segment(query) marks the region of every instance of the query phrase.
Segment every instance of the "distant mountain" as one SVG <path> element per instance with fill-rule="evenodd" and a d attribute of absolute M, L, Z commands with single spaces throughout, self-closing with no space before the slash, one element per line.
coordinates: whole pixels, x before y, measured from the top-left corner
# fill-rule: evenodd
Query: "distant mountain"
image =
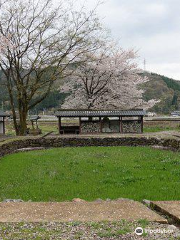
<path fill-rule="evenodd" d="M 147 101 L 152 99 L 156 99 L 161 101 L 155 105 L 150 111 L 152 111 L 158 113 L 168 114 L 172 111 L 176 110 L 180 110 L 180 81 L 177 81 L 168 77 L 160 75 L 153 73 L 146 72 L 142 74 L 148 77 L 150 81 L 149 81 L 140 86 L 144 91 L 143 98 Z M 58 91 L 56 86 L 54 90 L 52 90 L 50 94 L 45 100 L 35 107 L 34 111 L 36 112 L 40 111 L 44 109 L 58 109 L 64 100 L 67 95 L 68 94 L 63 94 Z M 8 101 L 8 96 L 7 92 L 3 86 L 2 88 L 1 71 L 0 73 L 0 110 L 2 107 L 2 103 L 3 101 L 4 108 L 8 110 L 10 107 Z"/>
<path fill-rule="evenodd" d="M 145 83 L 141 86 L 145 92 L 143 96 L 144 100 L 156 99 L 161 101 L 158 103 L 151 109 L 149 110 L 159 113 L 169 114 L 172 111 L 176 110 L 180 110 L 180 81 L 175 80 L 162 75 L 159 75 L 154 73 L 150 73 L 146 72 L 144 75 L 148 77 L 150 81 L 149 81 Z"/>

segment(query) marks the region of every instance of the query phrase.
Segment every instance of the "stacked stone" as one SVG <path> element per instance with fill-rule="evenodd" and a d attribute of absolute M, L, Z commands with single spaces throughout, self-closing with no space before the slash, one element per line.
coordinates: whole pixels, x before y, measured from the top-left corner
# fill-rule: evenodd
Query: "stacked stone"
<path fill-rule="evenodd" d="M 84 133 L 99 133 L 100 131 L 100 122 L 82 122 L 81 125 L 81 132 Z"/>
<path fill-rule="evenodd" d="M 123 121 L 123 125 L 122 123 L 123 129 L 123 133 L 141 133 L 141 123 L 138 121 Z"/>
<path fill-rule="evenodd" d="M 0 144 L 0 157 L 15 152 L 19 149 L 26 148 L 36 148 L 66 147 L 72 147 L 95 146 L 161 146 L 169 149 L 172 150 L 180 151 L 180 139 L 166 138 L 154 137 L 150 135 L 151 136 L 144 137 L 140 136 L 126 137 L 103 137 L 105 138 L 98 137 L 94 138 L 86 137 L 71 137 L 73 138 L 65 137 L 51 137 L 47 138 L 39 137 L 35 137 L 20 139 L 19 140 L 15 139 L 10 142 Z"/>

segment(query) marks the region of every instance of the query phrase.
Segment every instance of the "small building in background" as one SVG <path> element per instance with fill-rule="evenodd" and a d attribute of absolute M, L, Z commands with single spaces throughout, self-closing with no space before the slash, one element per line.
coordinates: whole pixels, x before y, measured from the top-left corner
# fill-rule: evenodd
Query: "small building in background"
<path fill-rule="evenodd" d="M 27 129 L 27 134 L 34 135 L 35 136 L 41 134 L 42 132 L 38 125 L 38 120 L 42 118 L 41 117 L 37 115 L 35 116 L 30 116 L 30 118 L 29 119 L 32 125 L 32 129 L 28 128 Z"/>
<path fill-rule="evenodd" d="M 136 109 L 134 110 L 59 110 L 56 114 L 59 120 L 59 134 L 90 134 L 95 133 L 93 134 L 104 133 L 143 133 L 143 118 L 147 113 L 142 109 Z M 64 121 L 65 117 L 72 120 L 66 120 L 66 124 L 63 124 L 62 118 Z"/>
<path fill-rule="evenodd" d="M 0 135 L 5 135 L 6 130 L 5 127 L 5 118 L 8 117 L 9 117 L 9 115 L 2 111 L 0 111 Z"/>

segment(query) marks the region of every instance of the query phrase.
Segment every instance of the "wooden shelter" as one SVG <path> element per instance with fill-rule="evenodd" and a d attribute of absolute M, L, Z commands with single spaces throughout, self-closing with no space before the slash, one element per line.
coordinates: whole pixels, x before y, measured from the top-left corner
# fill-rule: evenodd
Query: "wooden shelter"
<path fill-rule="evenodd" d="M 61 110 L 56 113 L 59 121 L 59 134 L 73 134 L 104 133 L 143 133 L 143 118 L 146 113 L 143 109 L 136 109 L 132 110 Z M 78 121 L 75 121 L 75 124 L 67 125 L 62 125 L 62 118 L 69 118 L 78 119 Z"/>
<path fill-rule="evenodd" d="M 32 126 L 33 129 L 36 129 L 34 128 L 38 129 L 38 120 L 42 118 L 39 116 L 31 116 L 30 119 Z"/>
<path fill-rule="evenodd" d="M 29 119 L 32 125 L 32 129 L 28 128 L 27 130 L 27 134 L 34 135 L 38 135 L 42 133 L 42 132 L 38 125 L 38 120 L 42 118 L 41 117 L 37 115 L 38 116 L 31 116 L 30 119 Z"/>
<path fill-rule="evenodd" d="M 2 111 L 0 111 L 0 135 L 5 135 L 5 118 L 8 117 L 9 117 L 9 115 Z"/>

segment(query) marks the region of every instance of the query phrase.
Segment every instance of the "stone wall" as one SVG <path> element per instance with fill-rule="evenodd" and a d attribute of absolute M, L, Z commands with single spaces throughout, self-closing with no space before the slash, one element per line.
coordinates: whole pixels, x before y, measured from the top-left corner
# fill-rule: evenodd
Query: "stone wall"
<path fill-rule="evenodd" d="M 123 121 L 122 123 L 123 133 L 141 133 L 141 123 L 140 121 L 136 121 L 132 120 L 133 121 Z"/>
<path fill-rule="evenodd" d="M 81 122 L 81 133 L 100 133 L 101 129 L 100 128 L 100 122 Z"/>
<path fill-rule="evenodd" d="M 0 145 L 0 157 L 4 156 L 4 155 L 13 153 L 17 151 L 18 149 L 32 147 L 32 148 L 37 147 L 51 148 L 60 147 L 72 147 L 95 146 L 156 146 L 160 146 L 174 150 L 180 151 L 180 139 L 161 139 L 153 137 L 146 137 L 142 136 L 140 137 L 95 137 L 91 138 L 87 137 L 80 137 L 82 138 L 75 137 L 69 138 L 71 137 L 60 137 L 38 138 L 30 138 L 22 140 L 16 140 L 6 143 Z"/>
<path fill-rule="evenodd" d="M 123 133 L 141 133 L 141 121 L 131 120 L 124 120 L 122 123 Z M 119 133 L 120 131 L 120 124 L 119 120 L 110 120 L 106 121 L 102 121 L 102 132 L 105 133 Z M 81 133 L 100 133 L 101 131 L 101 123 L 99 122 L 92 122 L 86 121 L 88 122 L 82 121 L 81 124 Z"/>

